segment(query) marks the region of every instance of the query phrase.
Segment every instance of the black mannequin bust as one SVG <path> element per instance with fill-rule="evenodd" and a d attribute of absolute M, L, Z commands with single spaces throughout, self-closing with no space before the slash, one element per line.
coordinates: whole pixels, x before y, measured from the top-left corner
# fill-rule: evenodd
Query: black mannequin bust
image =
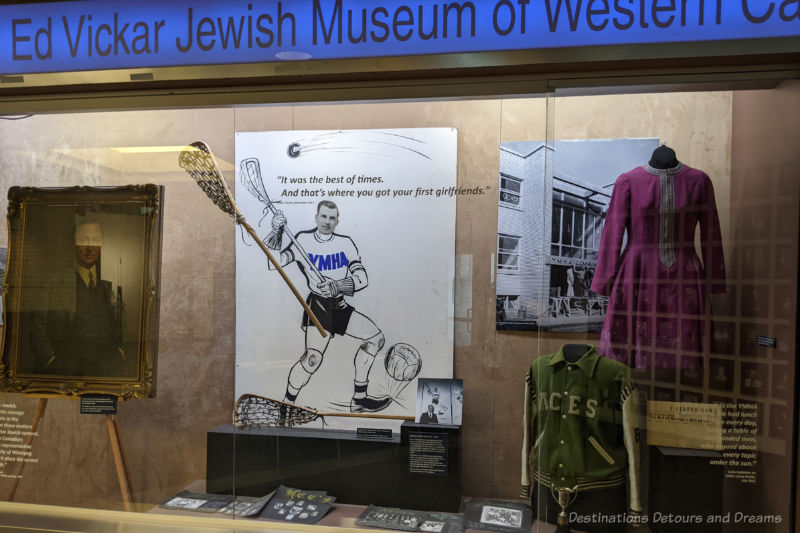
<path fill-rule="evenodd" d="M 566 344 L 562 346 L 562 354 L 567 362 L 574 363 L 580 360 L 591 348 L 591 346 L 586 344 Z"/>
<path fill-rule="evenodd" d="M 649 165 L 654 168 L 661 169 L 665 169 L 672 168 L 678 165 L 679 161 L 677 159 L 675 151 L 666 145 L 662 145 L 657 148 L 654 151 L 649 162 Z"/>

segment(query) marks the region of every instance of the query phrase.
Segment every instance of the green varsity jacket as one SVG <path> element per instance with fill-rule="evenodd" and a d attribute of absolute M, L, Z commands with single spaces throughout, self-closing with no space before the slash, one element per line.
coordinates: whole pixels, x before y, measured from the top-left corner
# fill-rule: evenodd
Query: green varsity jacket
<path fill-rule="evenodd" d="M 550 488 L 576 488 L 580 491 L 620 486 L 629 480 L 629 507 L 635 511 L 641 511 L 638 480 L 639 460 L 639 447 L 635 430 L 638 419 L 635 388 L 629 368 L 624 364 L 600 356 L 593 347 L 587 345 L 587 352 L 573 364 L 565 359 L 561 348 L 557 353 L 538 358 L 532 364 L 526 378 L 524 413 L 524 440 L 522 458 L 522 476 L 523 494 L 529 493 L 532 478 Z"/>

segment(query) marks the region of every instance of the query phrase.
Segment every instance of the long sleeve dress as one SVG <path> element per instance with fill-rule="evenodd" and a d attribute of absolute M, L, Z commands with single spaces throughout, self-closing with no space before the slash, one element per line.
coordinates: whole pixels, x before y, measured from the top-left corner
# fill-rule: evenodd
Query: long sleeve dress
<path fill-rule="evenodd" d="M 682 164 L 669 169 L 658 169 L 645 165 L 624 173 L 616 180 L 602 234 L 598 260 L 591 287 L 594 292 L 610 296 L 598 351 L 604 356 L 621 361 L 636 368 L 650 368 L 651 353 L 698 352 L 702 350 L 706 288 L 710 282 L 712 293 L 725 292 L 725 270 L 721 235 L 712 182 L 706 173 Z M 702 262 L 695 251 L 695 232 L 699 224 Z"/>

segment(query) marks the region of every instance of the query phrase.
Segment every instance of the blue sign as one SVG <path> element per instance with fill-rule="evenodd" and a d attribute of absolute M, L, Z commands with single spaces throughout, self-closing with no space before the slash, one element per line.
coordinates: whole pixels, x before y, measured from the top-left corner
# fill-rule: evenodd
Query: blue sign
<path fill-rule="evenodd" d="M 311 59 L 328 59 L 494 51 L 606 45 L 643 44 L 800 36 L 800 0 L 440 0 L 248 0 L 118 0 L 113 2 L 89 1 L 8 5 L 0 7 L 0 73 L 5 74 L 210 64 L 226 64 Z"/>

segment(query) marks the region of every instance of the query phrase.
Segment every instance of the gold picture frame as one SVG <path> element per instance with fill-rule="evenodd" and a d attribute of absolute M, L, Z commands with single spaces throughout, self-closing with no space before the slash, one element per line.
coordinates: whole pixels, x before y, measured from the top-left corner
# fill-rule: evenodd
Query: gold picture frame
<path fill-rule="evenodd" d="M 88 394 L 114 395 L 122 400 L 153 397 L 156 391 L 163 187 L 147 184 L 115 187 L 88 187 L 52 188 L 10 187 L 8 194 L 9 257 L 2 292 L 4 325 L 2 357 L 0 361 L 0 390 L 44 397 L 75 397 Z"/>

